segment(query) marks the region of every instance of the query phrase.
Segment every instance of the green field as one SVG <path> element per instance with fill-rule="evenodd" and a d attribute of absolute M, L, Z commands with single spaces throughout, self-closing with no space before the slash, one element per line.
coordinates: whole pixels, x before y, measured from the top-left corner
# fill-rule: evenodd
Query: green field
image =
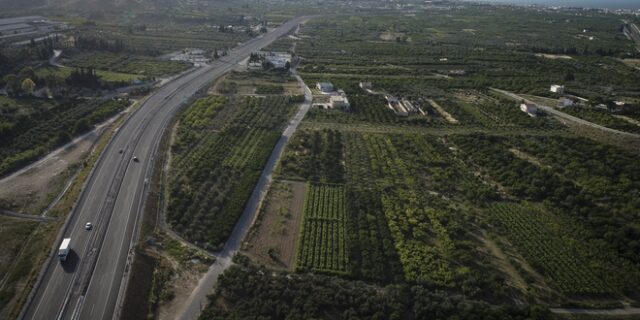
<path fill-rule="evenodd" d="M 173 155 L 168 187 L 169 197 L 167 218 L 173 229 L 189 240 L 207 249 L 219 249 L 232 230 L 261 173 L 263 167 L 283 129 L 283 125 L 293 109 L 287 97 L 279 96 L 264 98 L 228 98 L 214 96 L 200 99 L 193 103 L 181 117 L 177 130 L 176 140 L 172 146 Z"/>
<path fill-rule="evenodd" d="M 130 102 L 108 100 L 104 101 L 96 100 L 46 100 L 26 97 L 16 99 L 12 98 L 0 97 L 0 132 L 4 138 L 0 141 L 0 175 L 4 175 L 34 161 L 53 149 L 70 141 L 73 137 L 91 130 L 94 125 L 116 114 L 125 108 Z M 25 118 L 30 120 L 25 122 Z"/>
<path fill-rule="evenodd" d="M 346 241 L 345 193 L 343 187 L 330 185 L 314 185 L 309 185 L 305 200 L 303 229 L 297 264 L 298 268 L 307 269 L 317 271 L 344 272 L 348 271 L 348 255 Z"/>
<path fill-rule="evenodd" d="M 143 76 L 139 75 L 108 71 L 100 70 L 96 70 L 97 76 L 104 81 L 109 82 L 123 82 L 130 83 L 136 80 L 143 78 Z M 54 67 L 50 66 L 42 67 L 35 70 L 38 77 L 44 78 L 51 75 L 58 77 L 65 78 L 69 76 L 74 69 L 69 67 L 61 68 Z"/>
<path fill-rule="evenodd" d="M 615 117 L 610 112 L 603 110 L 590 108 L 578 107 L 570 107 L 562 110 L 563 112 L 577 117 L 609 128 L 632 133 L 640 133 L 640 126 Z"/>
<path fill-rule="evenodd" d="M 77 55 L 73 55 L 68 61 L 63 61 L 63 64 L 73 67 L 94 68 L 98 70 L 100 75 L 107 81 L 117 74 L 135 75 L 141 77 L 152 77 L 167 76 L 181 72 L 191 67 L 190 63 L 174 61 L 168 61 L 150 58 L 149 57 L 96 51 L 98 52 L 84 52 Z"/>

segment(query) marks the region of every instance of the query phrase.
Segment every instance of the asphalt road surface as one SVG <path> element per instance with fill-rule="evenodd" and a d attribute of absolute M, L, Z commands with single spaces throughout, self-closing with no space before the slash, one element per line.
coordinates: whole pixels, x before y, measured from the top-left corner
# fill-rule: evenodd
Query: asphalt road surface
<path fill-rule="evenodd" d="M 167 83 L 147 99 L 127 120 L 120 128 L 104 151 L 90 176 L 68 223 L 62 232 L 64 238 L 71 238 L 71 251 L 66 262 L 62 263 L 54 256 L 45 267 L 43 275 L 36 285 L 22 315 L 23 319 L 90 319 L 100 320 L 118 318 L 117 303 L 123 280 L 126 263 L 146 193 L 146 187 L 159 141 L 171 118 L 186 100 L 209 83 L 230 70 L 236 63 L 290 31 L 307 18 L 301 17 L 290 21 L 269 33 L 240 45 L 223 58 Z M 91 231 L 85 230 L 84 226 L 90 220 L 95 226 Z"/>
<path fill-rule="evenodd" d="M 632 133 L 617 130 L 602 126 L 562 112 L 552 107 L 536 103 L 530 100 L 524 98 L 516 94 L 506 91 L 498 89 L 493 88 L 492 90 L 502 94 L 511 98 L 517 101 L 523 101 L 537 105 L 538 109 L 542 110 L 561 119 L 575 123 L 580 125 L 597 129 L 613 134 L 635 138 L 640 138 L 640 135 Z"/>

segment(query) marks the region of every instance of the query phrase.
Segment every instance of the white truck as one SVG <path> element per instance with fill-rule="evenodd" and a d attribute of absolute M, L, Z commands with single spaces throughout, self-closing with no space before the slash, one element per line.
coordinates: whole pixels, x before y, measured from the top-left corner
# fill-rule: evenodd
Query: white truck
<path fill-rule="evenodd" d="M 68 255 L 70 251 L 70 244 L 71 238 L 64 238 L 61 244 L 58 253 L 59 260 L 63 262 L 66 261 Z"/>

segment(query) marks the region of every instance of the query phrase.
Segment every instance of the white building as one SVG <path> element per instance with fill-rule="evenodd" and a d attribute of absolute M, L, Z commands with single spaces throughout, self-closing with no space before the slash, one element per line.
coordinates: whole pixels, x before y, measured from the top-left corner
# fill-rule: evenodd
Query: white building
<path fill-rule="evenodd" d="M 561 97 L 558 101 L 558 107 L 561 108 L 569 107 L 574 105 L 575 103 L 574 101 L 566 97 Z"/>
<path fill-rule="evenodd" d="M 332 83 L 328 82 L 318 82 L 315 87 L 323 93 L 330 93 L 334 91 L 334 87 Z"/>
<path fill-rule="evenodd" d="M 336 109 L 343 109 L 347 110 L 351 107 L 350 106 L 349 102 L 346 96 L 342 95 L 332 95 L 331 97 L 330 95 L 330 100 L 331 108 Z"/>
<path fill-rule="evenodd" d="M 408 110 L 405 107 L 399 99 L 393 96 L 385 96 L 386 99 L 388 103 L 388 108 L 394 111 L 396 115 L 401 116 L 408 116 L 409 114 Z"/>
<path fill-rule="evenodd" d="M 292 57 L 290 54 L 286 53 L 276 52 L 270 52 L 267 54 L 263 56 L 265 60 L 273 65 L 274 69 L 287 69 L 287 65 L 288 63 L 290 67 Z"/>
<path fill-rule="evenodd" d="M 534 117 L 536 116 L 537 112 L 537 107 L 535 104 L 527 103 L 522 103 L 520 106 L 521 111 L 522 111 L 528 114 L 529 116 Z"/>
<path fill-rule="evenodd" d="M 263 68 L 263 67 L 262 63 L 258 62 L 249 62 L 247 68 L 250 70 L 262 70 Z"/>
<path fill-rule="evenodd" d="M 406 111 L 412 114 L 416 113 L 420 110 L 412 104 L 410 101 L 406 99 L 402 99 L 401 101 Z"/>
<path fill-rule="evenodd" d="M 360 88 L 365 90 L 370 89 L 368 90 L 372 89 L 372 83 L 370 82 L 360 82 L 359 85 Z"/>
<path fill-rule="evenodd" d="M 565 89 L 565 86 L 563 85 L 553 85 L 550 87 L 550 91 L 554 93 L 563 94 Z"/>

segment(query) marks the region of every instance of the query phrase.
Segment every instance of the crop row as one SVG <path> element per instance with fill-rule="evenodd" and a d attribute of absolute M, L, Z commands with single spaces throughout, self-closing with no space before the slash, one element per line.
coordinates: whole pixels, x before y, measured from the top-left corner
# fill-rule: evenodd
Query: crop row
<path fill-rule="evenodd" d="M 232 109 L 224 112 L 231 112 L 233 116 L 224 115 L 209 107 L 196 104 L 194 108 L 200 108 L 205 111 L 197 112 L 188 109 L 184 119 L 190 119 L 195 114 L 205 115 L 206 121 L 192 127 L 193 121 L 185 121 L 184 127 L 179 127 L 176 141 L 181 141 L 181 145 L 172 149 L 174 153 L 168 181 L 169 198 L 167 217 L 173 228 L 187 239 L 209 249 L 217 249 L 221 247 L 232 229 L 255 185 L 275 143 L 281 134 L 277 125 L 271 125 L 274 129 L 265 129 L 263 119 L 276 123 L 273 115 L 266 116 L 267 113 L 274 114 L 282 125 L 291 109 L 286 99 L 272 97 L 262 99 L 252 98 L 243 100 L 235 106 L 232 100 L 224 107 Z M 223 99 L 209 98 L 214 105 L 218 105 Z M 222 121 L 222 130 L 211 129 Z"/>
<path fill-rule="evenodd" d="M 594 273 L 591 269 L 589 261 L 584 258 L 584 249 L 575 241 L 565 238 L 553 228 L 553 218 L 547 213 L 536 209 L 530 205 L 526 206 L 508 203 L 498 203 L 489 208 L 490 215 L 496 219 L 501 227 L 503 227 L 509 238 L 530 263 L 548 277 L 559 290 L 566 294 L 599 294 L 612 292 L 609 286 L 603 282 L 603 277 Z"/>
<path fill-rule="evenodd" d="M 347 272 L 348 256 L 346 248 L 346 237 L 345 196 L 344 187 L 340 186 L 310 184 L 305 198 L 304 215 L 304 221 L 301 244 L 298 255 L 298 267 L 322 271 Z"/>

